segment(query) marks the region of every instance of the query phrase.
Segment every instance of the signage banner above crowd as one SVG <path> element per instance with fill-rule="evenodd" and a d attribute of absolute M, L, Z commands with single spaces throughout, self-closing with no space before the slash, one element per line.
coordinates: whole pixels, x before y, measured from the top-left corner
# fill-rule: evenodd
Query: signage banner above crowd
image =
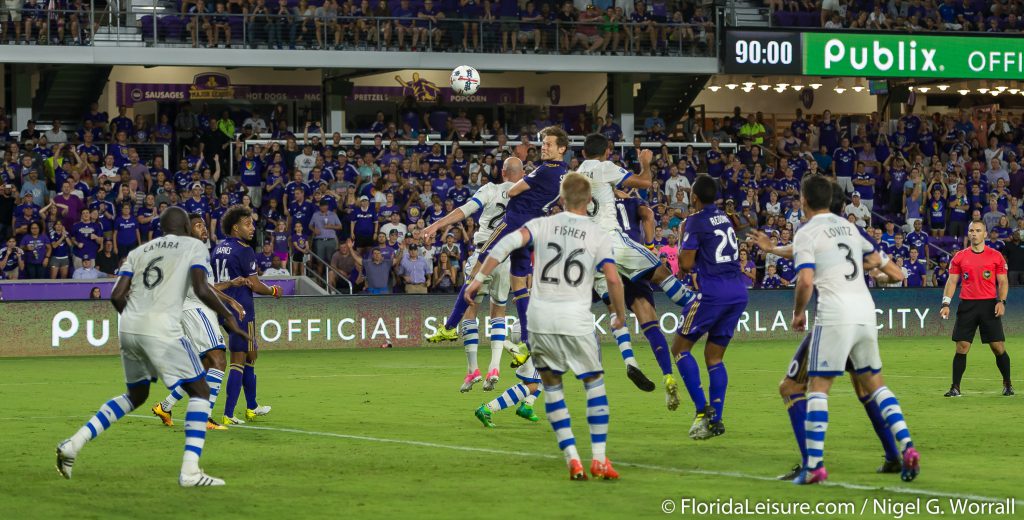
<path fill-rule="evenodd" d="M 417 72 L 413 72 L 408 80 L 404 79 L 399 75 L 394 76 L 397 86 L 354 86 L 351 95 L 347 97 L 347 101 L 366 102 L 400 102 L 411 95 L 419 103 L 433 103 L 439 100 L 447 104 L 456 104 L 475 103 L 496 105 L 501 104 L 522 104 L 524 100 L 524 91 L 523 87 L 505 88 L 481 88 L 471 95 L 461 95 L 446 86 L 440 86 L 436 83 L 425 78 Z"/>
<path fill-rule="evenodd" d="M 1024 49 L 1019 38 L 855 32 L 729 31 L 726 37 L 722 56 L 725 73 L 738 74 L 793 73 L 796 69 L 806 76 L 881 77 L 956 79 L 1019 79 L 1024 77 Z"/>
<path fill-rule="evenodd" d="M 149 101 L 166 102 L 180 102 L 192 100 L 247 100 L 254 103 L 272 103 L 295 100 L 310 101 L 320 101 L 322 97 L 321 85 L 232 85 L 228 76 L 224 74 L 211 72 L 196 75 L 191 84 L 163 83 L 130 83 L 116 82 L 116 97 L 118 105 L 129 106 Z"/>

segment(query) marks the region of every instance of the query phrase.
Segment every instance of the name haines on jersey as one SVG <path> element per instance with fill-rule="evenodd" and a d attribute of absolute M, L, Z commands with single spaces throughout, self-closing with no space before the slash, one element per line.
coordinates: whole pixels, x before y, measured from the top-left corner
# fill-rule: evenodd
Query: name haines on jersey
<path fill-rule="evenodd" d="M 209 274 L 212 270 L 208 261 L 209 252 L 200 240 L 187 236 L 167 235 L 153 240 L 131 251 L 118 273 L 119 276 L 131 277 L 130 292 L 127 305 L 119 320 L 119 331 L 143 335 L 177 339 L 183 336 L 181 324 L 185 298 L 191 284 L 191 268 L 202 267 Z"/>
<path fill-rule="evenodd" d="M 614 189 L 618 188 L 632 173 L 625 169 L 620 167 L 609 161 L 585 160 L 578 167 L 576 172 L 591 178 L 592 196 L 592 201 L 588 209 L 588 213 L 597 224 L 607 231 L 615 231 L 621 229 L 616 217 L 615 196 Z"/>
<path fill-rule="evenodd" d="M 586 216 L 577 215 L 569 212 L 563 212 L 553 216 L 537 218 L 528 222 L 524 227 L 530 232 L 534 251 L 533 280 L 528 311 L 528 332 L 580 336 L 593 333 L 593 315 L 591 311 L 591 294 L 594 282 L 594 275 L 604 263 L 614 262 L 609 234 Z"/>
<path fill-rule="evenodd" d="M 875 246 L 859 232 L 856 226 L 844 219 L 830 213 L 816 215 L 799 228 L 794 238 L 794 260 L 797 272 L 806 267 L 814 268 L 814 285 L 817 290 L 816 324 L 827 325 L 850 324 L 865 324 L 874 326 L 876 322 L 875 305 L 863 277 L 863 257 L 875 251 Z"/>
<path fill-rule="evenodd" d="M 479 188 L 469 201 L 478 205 L 482 209 L 477 229 L 473 237 L 474 244 L 478 246 L 486 242 L 501 223 L 506 212 L 509 199 L 508 192 L 515 184 L 511 182 L 505 182 L 500 184 L 490 183 Z"/>

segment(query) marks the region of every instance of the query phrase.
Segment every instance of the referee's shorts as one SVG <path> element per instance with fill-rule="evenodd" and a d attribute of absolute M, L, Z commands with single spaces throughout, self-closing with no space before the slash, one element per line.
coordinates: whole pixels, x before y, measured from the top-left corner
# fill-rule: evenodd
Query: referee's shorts
<path fill-rule="evenodd" d="M 1005 337 L 1000 318 L 995 316 L 996 299 L 986 299 L 984 300 L 961 300 L 957 307 L 956 314 L 956 319 L 953 329 L 952 338 L 953 342 L 973 342 L 976 331 L 980 330 L 980 334 L 982 343 L 1000 342 L 1005 341 Z"/>

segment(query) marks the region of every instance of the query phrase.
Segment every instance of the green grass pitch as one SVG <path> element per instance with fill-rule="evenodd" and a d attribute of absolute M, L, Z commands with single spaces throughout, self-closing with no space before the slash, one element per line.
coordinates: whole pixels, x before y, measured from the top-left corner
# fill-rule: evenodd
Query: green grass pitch
<path fill-rule="evenodd" d="M 164 427 L 145 408 L 118 423 L 80 453 L 71 482 L 60 478 L 54 468 L 54 445 L 81 425 L 108 398 L 123 390 L 120 363 L 116 357 L 2 359 L 0 429 L 5 447 L 0 462 L 0 498 L 5 518 L 224 518 L 661 518 L 663 500 L 685 498 L 820 502 L 851 501 L 858 512 L 830 518 L 895 517 L 860 510 L 866 497 L 902 502 L 965 496 L 1019 499 L 1024 449 L 1022 397 L 1000 397 L 1000 379 L 990 351 L 980 344 L 970 356 L 961 399 L 945 399 L 953 345 L 945 338 L 883 338 L 883 356 L 888 384 L 898 396 L 922 458 L 922 475 L 908 485 L 896 475 L 875 475 L 882 451 L 847 381 L 837 381 L 831 401 L 826 453 L 830 484 L 800 488 L 770 479 L 798 462 L 798 454 L 776 386 L 795 348 L 791 341 L 734 342 L 726 358 L 730 381 L 724 418 L 728 429 L 725 436 L 697 443 L 686 436 L 693 415 L 687 397 L 678 412 L 667 412 L 661 389 L 645 394 L 629 384 L 615 346 L 603 347 L 611 414 L 608 453 L 623 477 L 619 482 L 570 482 L 548 422 L 528 423 L 507 410 L 495 415 L 496 429 L 485 429 L 472 417 L 473 410 L 498 392 L 458 393 L 465 363 L 461 347 L 263 353 L 258 364 L 260 402 L 274 406 L 272 414 L 250 425 L 208 435 L 202 465 L 209 473 L 227 480 L 224 488 L 181 490 L 176 482 L 183 444 L 183 405 L 177 406 L 174 429 Z M 581 455 L 586 462 L 590 455 L 581 384 L 567 380 L 566 394 Z M 638 361 L 653 380 L 658 370 L 646 344 L 637 347 Z M 513 384 L 513 371 L 505 368 L 498 390 Z M 149 401 L 154 403 L 166 394 L 162 386 L 154 385 Z M 1024 516 L 1024 502 L 1015 502 L 1018 515 Z M 1010 351 L 1022 338 L 1009 338 Z"/>

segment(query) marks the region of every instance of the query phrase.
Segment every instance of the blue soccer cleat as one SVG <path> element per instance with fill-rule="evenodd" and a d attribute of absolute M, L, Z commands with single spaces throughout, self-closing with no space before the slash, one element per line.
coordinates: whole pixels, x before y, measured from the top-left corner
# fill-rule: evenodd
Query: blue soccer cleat
<path fill-rule="evenodd" d="M 804 468 L 796 478 L 794 478 L 792 482 L 797 485 L 807 485 L 820 483 L 825 481 L 828 477 L 827 471 L 823 465 L 819 465 L 819 467 L 815 469 L 810 469 Z"/>

